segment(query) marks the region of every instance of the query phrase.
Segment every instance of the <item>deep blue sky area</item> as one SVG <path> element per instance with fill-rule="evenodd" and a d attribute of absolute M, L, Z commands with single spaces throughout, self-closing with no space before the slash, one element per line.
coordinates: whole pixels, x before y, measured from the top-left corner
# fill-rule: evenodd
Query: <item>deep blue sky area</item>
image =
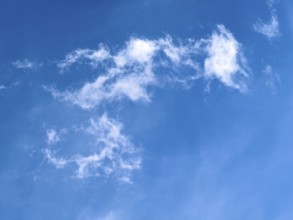
<path fill-rule="evenodd" d="M 70 0 L 59 1 L 55 0 L 0 0 L 0 111 L 0 219 L 7 220 L 245 220 L 284 220 L 293 219 L 293 79 L 292 75 L 293 37 L 293 2 L 289 0 L 139 0 Z"/>

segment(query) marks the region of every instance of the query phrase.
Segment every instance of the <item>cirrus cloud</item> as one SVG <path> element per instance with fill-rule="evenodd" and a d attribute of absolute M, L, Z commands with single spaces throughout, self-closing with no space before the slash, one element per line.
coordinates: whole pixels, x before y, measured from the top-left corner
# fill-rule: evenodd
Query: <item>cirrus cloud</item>
<path fill-rule="evenodd" d="M 161 87 L 166 83 L 164 79 L 169 79 L 170 83 L 192 81 L 196 79 L 203 78 L 210 80 L 216 79 L 226 86 L 241 91 L 245 91 L 246 87 L 245 80 L 248 76 L 247 66 L 244 55 L 242 51 L 242 46 L 236 39 L 231 32 L 222 25 L 218 25 L 217 28 L 210 37 L 198 40 L 191 39 L 175 44 L 173 40 L 170 36 L 153 40 L 141 38 L 131 38 L 126 42 L 124 47 L 116 52 L 112 53 L 106 46 L 100 46 L 97 50 L 83 49 L 78 49 L 66 55 L 65 59 L 57 65 L 62 71 L 69 70 L 72 65 L 76 63 L 83 64 L 89 64 L 94 67 L 94 71 L 100 71 L 99 75 L 95 80 L 85 83 L 80 88 L 70 89 L 62 91 L 52 87 L 45 87 L 57 99 L 74 104 L 84 109 L 91 109 L 104 102 L 111 102 L 124 99 L 128 99 L 134 102 L 139 101 L 149 102 L 151 98 L 150 88 L 155 87 Z M 103 63 L 106 68 L 99 69 L 98 64 Z M 187 75 L 186 69 L 190 69 Z"/>
<path fill-rule="evenodd" d="M 48 162 L 58 168 L 64 168 L 68 165 L 72 164 L 76 166 L 75 177 L 82 179 L 93 176 L 99 176 L 103 175 L 108 176 L 116 176 L 121 182 L 131 183 L 131 173 L 135 170 L 139 169 L 141 165 L 141 160 L 138 148 L 132 143 L 130 138 L 122 133 L 122 124 L 116 120 L 110 118 L 104 113 L 100 118 L 96 119 L 92 118 L 87 127 L 81 129 L 81 132 L 85 133 L 95 140 L 95 144 L 92 148 L 92 153 L 85 155 L 78 154 L 70 156 L 67 155 L 63 156 L 58 156 L 55 151 L 49 148 L 44 149 L 45 156 Z"/>

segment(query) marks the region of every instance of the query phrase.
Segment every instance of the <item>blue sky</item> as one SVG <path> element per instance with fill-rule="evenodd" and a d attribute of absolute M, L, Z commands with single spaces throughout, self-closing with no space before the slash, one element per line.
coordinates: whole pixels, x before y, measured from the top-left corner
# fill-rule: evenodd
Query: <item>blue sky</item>
<path fill-rule="evenodd" d="M 31 220 L 47 219 L 106 220 L 235 220 L 285 220 L 293 218 L 292 168 L 293 164 L 293 112 L 292 66 L 293 4 L 290 0 L 257 0 L 239 1 L 225 0 L 211 1 L 188 0 L 94 1 L 1 0 L 0 5 L 0 115 L 1 119 L 0 128 L 0 219 Z"/>

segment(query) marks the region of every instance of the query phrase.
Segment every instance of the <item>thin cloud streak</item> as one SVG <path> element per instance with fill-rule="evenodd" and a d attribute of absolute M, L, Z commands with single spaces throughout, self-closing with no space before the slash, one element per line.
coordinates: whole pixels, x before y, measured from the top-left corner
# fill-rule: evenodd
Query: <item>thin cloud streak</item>
<path fill-rule="evenodd" d="M 23 59 L 25 60 L 17 60 L 11 64 L 17 69 L 28 70 L 35 69 L 42 66 L 42 64 L 39 64 L 34 62 L 27 59 Z"/>
<path fill-rule="evenodd" d="M 89 64 L 93 66 L 94 67 L 100 62 L 104 61 L 104 60 L 109 58 L 110 56 L 108 49 L 102 45 L 101 44 L 97 50 L 83 49 L 77 49 L 70 53 L 66 55 L 65 59 L 57 64 L 57 67 L 62 70 L 60 71 L 65 71 L 69 69 L 72 65 L 78 62 L 87 61 L 89 61 Z"/>

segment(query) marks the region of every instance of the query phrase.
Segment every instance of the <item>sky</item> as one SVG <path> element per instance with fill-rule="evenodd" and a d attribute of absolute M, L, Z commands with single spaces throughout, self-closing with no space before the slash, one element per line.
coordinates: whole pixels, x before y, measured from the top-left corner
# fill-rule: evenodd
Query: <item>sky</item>
<path fill-rule="evenodd" d="M 293 219 L 293 134 L 293 89 L 292 85 L 293 27 L 293 2 L 289 0 L 139 0 L 99 0 L 63 0 L 1 0 L 0 5 L 0 138 L 0 219 L 23 220 L 258 220 L 284 220 Z"/>

